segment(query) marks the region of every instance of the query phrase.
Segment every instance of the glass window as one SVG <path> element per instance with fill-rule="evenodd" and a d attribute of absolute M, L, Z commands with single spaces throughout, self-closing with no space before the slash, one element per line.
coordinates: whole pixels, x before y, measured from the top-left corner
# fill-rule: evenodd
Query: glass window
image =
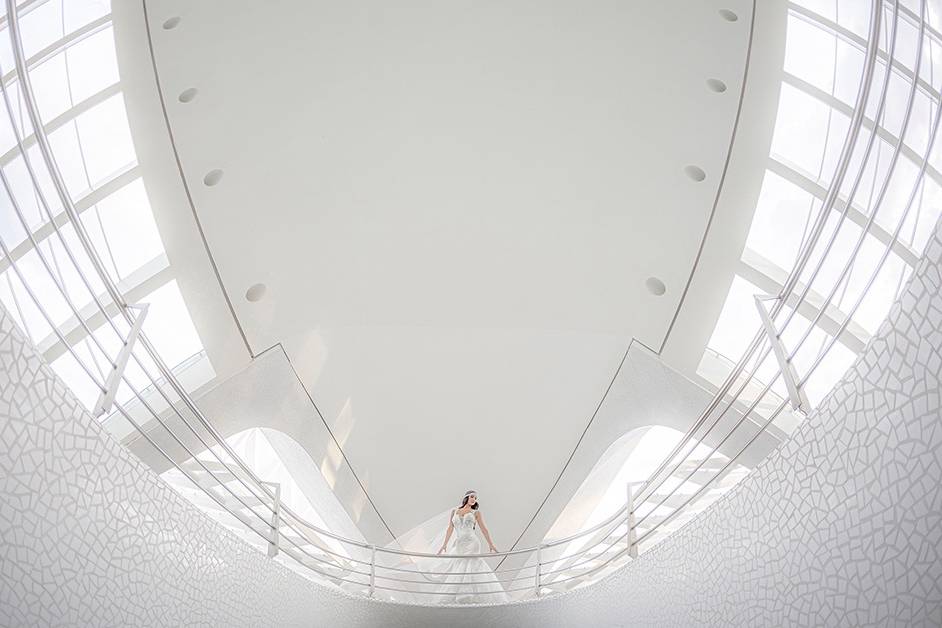
<path fill-rule="evenodd" d="M 98 400 L 101 393 L 98 383 L 90 378 L 88 374 L 69 351 L 52 361 L 51 366 L 56 373 L 71 390 L 85 408 L 91 411 Z M 95 355 L 100 356 L 99 352 L 91 347 L 89 342 L 81 342 L 74 347 L 74 351 L 99 382 L 104 382 L 104 358 L 99 358 L 96 362 Z"/>
<path fill-rule="evenodd" d="M 0 297 L 6 310 L 14 315 L 15 320 L 21 329 L 32 342 L 37 343 L 52 332 L 52 328 L 48 325 L 34 302 L 30 297 L 18 277 L 12 269 L 8 269 L 3 274 L 3 279 L 0 283 Z"/>
<path fill-rule="evenodd" d="M 764 257 L 783 269 L 790 269 L 794 264 L 800 247 L 808 231 L 820 208 L 821 201 L 809 193 L 772 172 L 767 170 L 764 180 L 747 240 L 746 247 L 760 253 Z"/>
<path fill-rule="evenodd" d="M 204 349 L 203 348 L 176 282 L 172 280 L 140 301 L 151 305 L 143 328 L 148 337 L 154 344 L 160 355 L 167 364 L 172 367 Z"/>
<path fill-rule="evenodd" d="M 111 4 L 110 0 L 63 0 L 63 14 L 64 28 L 65 32 L 72 32 L 91 22 L 111 13 Z"/>
<path fill-rule="evenodd" d="M 772 153 L 814 178 L 820 177 L 824 156 L 832 126 L 832 119 L 845 121 L 841 128 L 846 129 L 846 117 L 837 112 L 833 112 L 826 104 L 788 84 L 782 84 L 778 113 L 771 149 Z M 843 139 L 843 135 L 835 131 L 834 136 Z M 834 172 L 826 172 L 828 178 Z"/>
<path fill-rule="evenodd" d="M 894 53 L 894 64 L 898 64 L 910 70 L 915 70 L 916 52 L 918 47 L 919 37 L 918 27 L 909 21 L 909 20 L 901 11 L 897 23 L 896 47 Z M 892 21 L 892 11 L 891 7 L 887 7 L 887 20 Z M 919 11 L 918 6 L 915 11 L 918 16 Z"/>
<path fill-rule="evenodd" d="M 760 329 L 761 323 L 754 301 L 754 295 L 763 293 L 758 287 L 737 275 L 733 280 L 725 303 L 707 346 L 730 359 L 737 360 L 744 353 L 755 334 Z"/>
<path fill-rule="evenodd" d="M 919 196 L 917 198 L 917 205 L 912 211 L 908 221 L 911 227 L 909 231 L 911 246 L 921 256 L 942 214 L 942 188 L 932 179 L 924 178 Z"/>
<path fill-rule="evenodd" d="M 109 27 L 77 42 L 68 48 L 63 54 L 67 60 L 69 83 L 74 103 L 78 103 L 88 98 L 119 81 L 119 74 L 114 41 L 113 29 Z"/>
<path fill-rule="evenodd" d="M 49 138 L 56 164 L 69 192 L 73 198 L 78 196 L 90 188 L 83 154 L 76 126 L 76 121 L 72 120 L 49 134 Z M 45 169 L 41 156 L 37 156 L 32 162 L 37 171 Z"/>
<path fill-rule="evenodd" d="M 813 13 L 829 20 L 833 22 L 837 20 L 837 6 L 835 0 L 792 0 L 793 4 L 803 7 L 809 10 Z"/>
<path fill-rule="evenodd" d="M 818 26 L 814 23 L 793 14 L 789 16 L 784 65 L 785 71 L 829 93 L 833 90 L 835 73 L 834 69 L 837 37 L 834 33 Z"/>
<path fill-rule="evenodd" d="M 153 216 L 142 180 L 137 179 L 101 201 L 94 210 L 89 210 L 82 220 L 87 225 L 91 225 L 88 231 L 103 230 L 107 242 L 106 249 L 113 260 L 119 278 L 124 278 L 164 252 L 159 233 Z M 99 251 L 106 250 L 102 246 L 98 246 Z"/>
<path fill-rule="evenodd" d="M 31 127 L 19 107 L 19 81 L 12 81 L 6 88 L 7 95 L 11 103 L 13 110 L 12 121 L 2 97 L 0 95 L 0 154 L 6 153 L 16 145 L 16 140 L 14 128 L 20 130 L 20 138 L 25 137 L 32 132 Z"/>
<path fill-rule="evenodd" d="M 814 327 L 795 354 L 793 361 L 796 377 L 800 380 L 808 377 L 802 388 L 812 407 L 817 407 L 844 375 L 856 358 L 856 354 L 837 341 L 829 350 L 812 373 L 811 369 L 823 350 L 827 348 L 832 338 L 819 327 Z M 784 331 L 782 341 L 789 352 L 793 351 L 810 323 L 803 317 L 795 317 L 803 319 L 800 323 Z"/>
<path fill-rule="evenodd" d="M 69 109 L 72 105 L 68 87 L 68 80 L 64 55 L 60 54 L 55 56 L 30 70 L 30 81 L 41 119 L 45 124 L 55 117 Z"/>
<path fill-rule="evenodd" d="M 65 35 L 62 12 L 61 0 L 49 0 L 31 8 L 26 8 L 18 11 L 21 39 L 25 55 L 27 59 L 59 40 Z M 12 57 L 8 67 L 5 63 L 4 68 L 13 67 Z"/>
<path fill-rule="evenodd" d="M 835 21 L 845 28 L 862 37 L 867 38 L 869 32 L 871 7 L 870 3 L 862 2 L 858 0 L 837 0 L 835 9 L 836 17 Z M 835 5 L 833 1 L 828 4 Z M 826 4 L 822 2 L 821 5 Z"/>
<path fill-rule="evenodd" d="M 130 132 L 123 96 L 119 94 L 105 101 L 78 117 L 75 121 L 90 184 L 86 188 L 92 188 L 121 169 L 137 161 Z"/>
<path fill-rule="evenodd" d="M 904 140 L 906 145 L 915 151 L 921 158 L 928 148 L 935 109 L 929 96 L 919 88 L 916 93 L 912 107 L 912 111 Z"/>

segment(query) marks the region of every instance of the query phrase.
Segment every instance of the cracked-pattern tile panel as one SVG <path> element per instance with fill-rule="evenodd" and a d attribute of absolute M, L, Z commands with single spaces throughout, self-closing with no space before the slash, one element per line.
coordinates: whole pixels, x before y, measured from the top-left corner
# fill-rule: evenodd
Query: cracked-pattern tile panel
<path fill-rule="evenodd" d="M 196 510 L 106 434 L 48 368 L 4 311 L 0 311 L 0 576 L 0 627 L 52 626 L 311 626 L 326 598 L 316 599 L 311 584 L 249 547 Z"/>
<path fill-rule="evenodd" d="M 749 476 L 697 518 L 625 568 L 593 586 L 543 600 L 500 607 L 464 608 L 416 608 L 351 597 L 311 584 L 244 545 L 182 499 L 98 427 L 0 309 L 0 626 L 419 626 L 656 626 L 660 627 L 755 626 L 942 626 L 942 259 L 942 234 L 936 234 L 905 292 L 870 345 L 821 407 Z"/>
<path fill-rule="evenodd" d="M 373 626 L 528 626 L 759 627 L 788 626 L 813 627 L 942 627 L 942 228 L 941 224 L 906 290 L 869 346 L 817 411 L 790 438 L 743 481 L 693 521 L 635 561 L 598 584 L 545 600 L 460 614 L 446 609 L 407 610 L 400 608 L 375 611 Z"/>

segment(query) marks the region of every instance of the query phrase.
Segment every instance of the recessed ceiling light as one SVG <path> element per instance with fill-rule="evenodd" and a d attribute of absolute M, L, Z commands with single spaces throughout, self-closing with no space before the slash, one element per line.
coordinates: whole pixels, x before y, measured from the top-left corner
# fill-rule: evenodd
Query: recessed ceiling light
<path fill-rule="evenodd" d="M 727 90 L 727 86 L 722 80 L 711 78 L 706 81 L 707 86 L 710 90 L 717 93 L 722 93 Z"/>
<path fill-rule="evenodd" d="M 738 15 L 734 12 L 728 9 L 720 9 L 719 12 L 720 16 L 725 20 L 729 22 L 735 22 L 739 20 Z"/>
<path fill-rule="evenodd" d="M 163 22 L 162 27 L 165 30 L 170 30 L 176 28 L 179 24 L 181 20 L 180 16 L 175 16 L 170 18 Z"/>
<path fill-rule="evenodd" d="M 650 293 L 656 296 L 662 296 L 666 291 L 666 286 L 659 278 L 651 276 L 645 280 L 645 286 Z"/>
<path fill-rule="evenodd" d="M 256 283 L 249 288 L 246 292 L 245 297 L 249 302 L 258 302 L 263 298 L 267 290 L 266 284 L 260 283 Z"/>
<path fill-rule="evenodd" d="M 696 182 L 702 182 L 706 177 L 706 173 L 700 168 L 696 166 L 692 165 L 687 165 L 684 169 L 685 174 L 691 179 Z"/>
<path fill-rule="evenodd" d="M 195 88 L 188 88 L 183 90 L 178 97 L 178 100 L 182 103 L 191 103 L 196 97 L 199 91 Z"/>
<path fill-rule="evenodd" d="M 218 184 L 223 177 L 223 171 L 219 169 L 214 169 L 209 172 L 205 175 L 203 179 L 203 183 L 207 186 L 214 186 Z"/>

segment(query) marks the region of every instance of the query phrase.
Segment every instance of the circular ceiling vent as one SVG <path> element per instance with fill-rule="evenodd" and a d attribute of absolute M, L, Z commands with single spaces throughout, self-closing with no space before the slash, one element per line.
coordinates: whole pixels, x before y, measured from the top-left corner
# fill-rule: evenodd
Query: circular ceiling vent
<path fill-rule="evenodd" d="M 722 80 L 711 78 L 706 81 L 707 86 L 710 90 L 716 93 L 722 93 L 727 90 L 727 86 Z"/>
<path fill-rule="evenodd" d="M 696 182 L 701 182 L 705 180 L 706 174 L 704 170 L 694 165 L 689 165 L 684 168 L 685 174 L 692 180 Z"/>
<path fill-rule="evenodd" d="M 218 169 L 214 169 L 209 172 L 203 177 L 203 181 L 204 185 L 211 187 L 217 185 L 222 179 L 224 174 L 222 170 Z"/>
<path fill-rule="evenodd" d="M 265 296 L 267 289 L 266 285 L 262 283 L 256 283 L 249 288 L 246 292 L 245 297 L 248 301 L 253 303 L 261 301 L 264 296 Z"/>
<path fill-rule="evenodd" d="M 196 97 L 198 93 L 198 89 L 190 87 L 184 90 L 179 94 L 178 98 L 179 102 L 184 103 L 189 103 L 193 101 Z"/>
<path fill-rule="evenodd" d="M 645 286 L 650 293 L 656 296 L 662 296 L 666 291 L 666 287 L 663 281 L 656 277 L 651 276 L 645 280 Z"/>

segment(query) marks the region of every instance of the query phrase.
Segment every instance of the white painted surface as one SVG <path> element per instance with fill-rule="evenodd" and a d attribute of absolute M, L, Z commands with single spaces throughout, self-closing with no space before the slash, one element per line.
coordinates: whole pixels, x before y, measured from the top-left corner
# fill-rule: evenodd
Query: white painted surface
<path fill-rule="evenodd" d="M 564 595 L 505 607 L 457 608 L 417 608 L 352 598 L 310 585 L 240 545 L 171 491 L 97 427 L 14 328 L 6 313 L 0 313 L 0 391 L 0 626 L 223 625 L 229 626 L 326 625 L 341 627 L 528 626 L 937 626 L 942 624 L 942 528 L 938 494 L 942 483 L 942 381 L 942 233 L 938 231 L 908 289 L 857 364 L 822 406 L 750 476 L 696 520 L 605 582 Z"/>
<path fill-rule="evenodd" d="M 690 273 L 727 155 L 746 53 L 752 2 L 622 3 L 535 2 L 301 3 L 200 3 L 148 1 L 156 59 L 174 135 L 211 251 L 255 353 L 280 342 L 335 433 L 344 435 L 342 449 L 393 533 L 401 533 L 451 504 L 469 488 L 479 490 L 499 547 L 516 538 L 549 491 L 632 338 L 659 347 Z M 667 294 L 655 298 L 643 285 L 650 275 L 665 281 Z M 250 304 L 243 293 L 259 281 L 268 287 L 264 299 Z M 217 167 L 226 173 L 217 186 L 202 186 L 203 175 Z M 695 184 L 683 172 L 692 163 L 704 169 L 707 180 Z M 720 77 L 730 88 L 720 95 L 706 88 L 706 78 Z M 199 88 L 198 99 L 181 105 L 175 97 L 190 86 Z M 718 8 L 733 7 L 742 17 L 733 24 L 719 17 Z M 165 32 L 159 24 L 174 14 L 182 18 L 179 27 Z"/>

